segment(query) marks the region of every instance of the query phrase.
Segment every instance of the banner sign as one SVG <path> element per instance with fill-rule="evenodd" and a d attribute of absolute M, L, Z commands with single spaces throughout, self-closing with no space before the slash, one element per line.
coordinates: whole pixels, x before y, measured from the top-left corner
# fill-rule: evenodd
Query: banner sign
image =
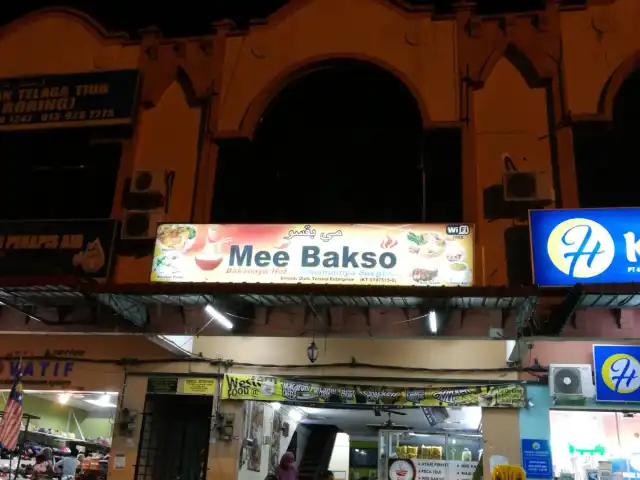
<path fill-rule="evenodd" d="M 594 372 L 597 401 L 620 402 L 640 402 L 640 346 L 628 345 L 593 345 L 593 352 Z"/>
<path fill-rule="evenodd" d="M 138 70 L 116 70 L 99 72 L 4 79 L 0 79 L 0 130 L 39 129 L 61 127 L 113 125 L 130 123 L 134 115 L 138 85 Z"/>
<path fill-rule="evenodd" d="M 21 221 L 0 222 L 0 276 L 9 277 L 20 277 L 77 276 L 99 280 L 108 278 L 118 224 L 117 220 L 101 220 Z"/>
<path fill-rule="evenodd" d="M 151 278 L 153 282 L 237 283 L 350 285 L 431 286 L 471 285 L 473 281 L 473 229 L 472 225 L 386 224 L 243 225 L 239 224 L 209 225 L 165 224 L 158 227 Z"/>
<path fill-rule="evenodd" d="M 375 406 L 395 408 L 427 406 L 470 406 L 516 408 L 523 408 L 525 404 L 525 390 L 523 384 L 510 384 L 433 388 L 408 387 L 404 388 L 375 386 L 316 383 L 270 376 L 227 374 L 224 378 L 221 399 L 236 400 L 275 401 L 292 404 L 316 406 Z"/>
<path fill-rule="evenodd" d="M 621 208 L 615 209 L 543 210 L 530 211 L 530 225 L 534 283 L 544 286 L 571 286 L 577 283 L 617 283 L 638 282 L 640 278 L 640 228 L 635 228 L 640 222 L 640 208 Z"/>

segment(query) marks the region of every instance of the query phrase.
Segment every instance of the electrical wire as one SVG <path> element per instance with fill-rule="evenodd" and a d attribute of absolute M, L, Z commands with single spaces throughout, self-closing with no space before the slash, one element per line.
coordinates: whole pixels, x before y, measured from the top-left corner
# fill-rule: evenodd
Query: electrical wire
<path fill-rule="evenodd" d="M 339 362 L 319 364 L 272 364 L 241 362 L 236 362 L 232 360 L 201 357 L 141 359 L 135 358 L 106 359 L 48 356 L 21 357 L 22 361 L 67 361 L 76 363 L 105 364 L 124 366 L 149 365 L 184 363 L 205 363 L 212 366 L 233 367 L 243 367 L 265 369 L 283 369 L 287 370 L 300 369 L 348 368 L 354 368 L 431 373 L 514 373 L 518 372 L 539 373 L 545 373 L 549 369 L 541 366 L 529 367 L 508 367 L 464 369 L 458 368 L 451 369 L 445 368 L 412 367 L 404 366 L 378 364 L 358 362 L 354 359 L 350 362 Z M 21 359 L 14 356 L 0 357 L 0 360 L 17 361 Z"/>

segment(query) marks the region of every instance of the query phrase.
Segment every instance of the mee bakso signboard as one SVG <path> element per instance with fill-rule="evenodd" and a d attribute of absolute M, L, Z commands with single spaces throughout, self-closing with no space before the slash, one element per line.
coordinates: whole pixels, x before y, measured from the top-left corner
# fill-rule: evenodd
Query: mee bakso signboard
<path fill-rule="evenodd" d="M 426 286 L 467 286 L 473 284 L 473 226 L 466 224 L 445 225 L 415 224 L 312 224 L 305 225 L 271 224 L 266 225 L 232 224 L 217 225 L 165 224 L 158 227 L 151 277 L 152 282 L 242 283 L 283 284 Z"/>

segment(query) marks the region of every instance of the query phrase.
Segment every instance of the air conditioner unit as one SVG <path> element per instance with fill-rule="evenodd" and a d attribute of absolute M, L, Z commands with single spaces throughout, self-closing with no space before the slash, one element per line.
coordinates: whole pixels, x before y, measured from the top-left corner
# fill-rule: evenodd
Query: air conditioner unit
<path fill-rule="evenodd" d="M 139 170 L 134 172 L 130 187 L 130 193 L 146 194 L 153 193 L 164 193 L 166 189 L 165 180 L 165 171 Z"/>
<path fill-rule="evenodd" d="M 590 364 L 551 364 L 549 368 L 549 383 L 550 393 L 556 403 L 570 402 L 574 401 L 583 403 L 587 399 L 595 397 L 595 387 L 593 382 L 592 367 Z"/>
<path fill-rule="evenodd" d="M 164 221 L 164 213 L 160 210 L 125 210 L 123 221 L 122 223 L 121 238 L 125 240 L 137 240 L 156 239 L 158 225 Z"/>
<path fill-rule="evenodd" d="M 503 174 L 502 182 L 504 193 L 504 200 L 512 202 L 526 202 L 550 200 L 555 200 L 552 178 L 550 172 L 508 172 Z"/>

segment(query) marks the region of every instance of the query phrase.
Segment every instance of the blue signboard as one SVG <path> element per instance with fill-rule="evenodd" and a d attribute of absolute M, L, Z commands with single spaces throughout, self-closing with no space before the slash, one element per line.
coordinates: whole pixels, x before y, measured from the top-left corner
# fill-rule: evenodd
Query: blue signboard
<path fill-rule="evenodd" d="M 521 439 L 522 461 L 522 465 L 528 479 L 550 479 L 554 478 L 553 466 L 551 456 L 550 445 L 548 440 L 532 439 Z"/>
<path fill-rule="evenodd" d="M 579 283 L 624 283 L 640 281 L 640 208 L 622 208 L 618 209 L 542 210 L 530 211 L 531 246 L 534 276 L 534 282 L 542 286 L 569 286 Z"/>
<path fill-rule="evenodd" d="M 596 396 L 596 401 L 623 402 L 640 402 L 640 346 L 626 345 L 593 345 L 594 374 L 595 378 Z"/>
<path fill-rule="evenodd" d="M 0 130 L 36 129 L 62 127 L 110 125 L 126 124 L 131 122 L 135 109 L 139 75 L 137 70 L 117 70 L 97 72 L 4 79 L 0 79 Z"/>

